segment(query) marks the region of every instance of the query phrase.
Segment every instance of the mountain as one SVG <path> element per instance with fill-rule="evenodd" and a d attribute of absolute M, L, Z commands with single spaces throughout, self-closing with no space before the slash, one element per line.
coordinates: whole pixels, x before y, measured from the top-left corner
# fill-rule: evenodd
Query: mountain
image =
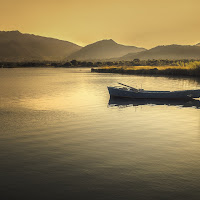
<path fill-rule="evenodd" d="M 67 41 L 64 41 L 56 39 L 39 36 L 34 35 L 30 34 L 23 34 L 18 31 L 0 31 L 0 61 L 8 61 L 12 62 L 21 61 L 42 61 L 46 60 L 53 61 L 58 61 L 62 60 L 71 54 L 81 49 L 82 47 Z"/>
<path fill-rule="evenodd" d="M 114 41 L 110 39 L 111 40 L 102 40 L 88 45 L 84 47 L 78 51 L 72 54 L 68 57 L 67 58 L 68 60 L 72 60 L 72 59 L 89 61 L 90 60 L 103 60 L 107 59 L 120 57 L 129 53 L 133 53 L 138 52 L 145 51 L 146 49 L 133 46 L 127 46 L 119 44 Z"/>
<path fill-rule="evenodd" d="M 132 60 L 136 58 L 143 60 L 152 59 L 200 59 L 200 46 L 179 45 L 178 45 L 169 45 L 165 46 L 158 46 L 149 50 L 143 52 L 135 53 L 130 53 L 118 59 L 121 60 Z"/>
<path fill-rule="evenodd" d="M 200 43 L 199 43 L 197 44 L 196 45 L 196 46 L 200 46 Z"/>

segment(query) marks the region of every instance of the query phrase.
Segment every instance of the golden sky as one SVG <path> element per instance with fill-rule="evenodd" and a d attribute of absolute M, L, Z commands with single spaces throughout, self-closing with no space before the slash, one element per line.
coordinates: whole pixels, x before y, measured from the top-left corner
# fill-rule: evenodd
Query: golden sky
<path fill-rule="evenodd" d="M 18 30 L 23 33 L 28 33 L 56 38 L 70 41 L 83 46 L 96 41 L 104 39 L 113 39 L 118 43 L 149 48 L 159 45 L 174 44 L 195 44 L 200 42 L 200 0 L 0 0 L 0 30 Z"/>

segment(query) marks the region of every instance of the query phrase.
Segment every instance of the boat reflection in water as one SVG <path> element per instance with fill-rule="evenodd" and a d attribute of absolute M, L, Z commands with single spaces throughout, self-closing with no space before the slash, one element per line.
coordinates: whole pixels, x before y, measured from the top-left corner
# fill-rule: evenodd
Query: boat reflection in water
<path fill-rule="evenodd" d="M 122 107 L 134 106 L 147 105 L 165 105 L 172 106 L 189 107 L 193 107 L 197 109 L 199 109 L 200 107 L 200 101 L 198 100 L 192 99 L 188 100 L 184 99 L 148 99 L 132 99 L 124 98 L 110 97 L 108 104 L 109 107 L 117 106 Z"/>

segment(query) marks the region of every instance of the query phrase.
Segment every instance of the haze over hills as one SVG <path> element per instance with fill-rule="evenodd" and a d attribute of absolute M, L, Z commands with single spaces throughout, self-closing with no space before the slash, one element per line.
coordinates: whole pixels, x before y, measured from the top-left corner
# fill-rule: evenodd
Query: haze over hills
<path fill-rule="evenodd" d="M 158 46 L 148 50 L 141 48 L 133 46 L 128 46 L 117 43 L 111 39 L 109 40 L 102 40 L 88 45 L 84 47 L 79 46 L 73 43 L 66 41 L 29 34 L 23 34 L 18 31 L 0 31 L 0 61 L 16 62 L 27 61 L 69 61 L 75 59 L 81 61 L 90 61 L 125 60 L 132 60 L 138 58 L 142 60 L 153 59 L 200 59 L 200 43 L 192 46 L 188 45 L 176 45 Z"/>
<path fill-rule="evenodd" d="M 118 59 L 119 60 L 132 60 L 136 58 L 143 60 L 152 59 L 193 59 L 200 59 L 200 46 L 196 45 L 192 46 L 186 45 L 169 45 L 165 46 L 158 46 L 146 51 L 141 52 L 137 53 L 130 53 Z"/>
<path fill-rule="evenodd" d="M 39 36 L 34 35 L 30 34 L 23 34 L 18 31 L 0 31 L 0 61 L 7 61 L 11 62 L 24 61 L 43 61 L 47 60 L 51 61 L 58 61 L 62 60 L 72 53 L 81 49 L 81 47 L 77 45 L 67 41 L 64 41 L 56 39 Z"/>
<path fill-rule="evenodd" d="M 117 43 L 111 39 L 109 40 L 104 40 L 98 41 L 94 43 L 88 45 L 84 47 L 83 48 L 67 57 L 67 60 L 71 60 L 74 59 L 82 61 L 88 61 L 103 60 L 113 58 L 117 58 L 125 55 L 129 53 L 133 53 L 145 51 L 147 49 L 143 48 L 139 48 L 134 46 L 127 46 L 120 44 Z"/>

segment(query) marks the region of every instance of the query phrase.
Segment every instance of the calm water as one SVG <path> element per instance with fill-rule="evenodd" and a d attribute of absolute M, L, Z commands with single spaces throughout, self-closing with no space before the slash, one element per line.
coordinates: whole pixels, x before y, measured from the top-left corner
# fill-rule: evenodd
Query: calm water
<path fill-rule="evenodd" d="M 112 86 L 119 82 L 145 88 L 146 89 L 167 90 L 195 89 L 200 87 L 198 80 L 186 78 L 175 78 L 132 76 L 115 74 L 104 74 L 90 73 L 90 69 L 32 69 L 0 69 L 0 193 L 1 199 L 86 199 L 125 200 L 129 199 L 144 200 L 170 199 L 183 200 L 200 200 L 200 110 L 196 108 L 196 103 L 172 102 L 147 102 L 132 102 L 109 100 L 107 86 Z"/>

